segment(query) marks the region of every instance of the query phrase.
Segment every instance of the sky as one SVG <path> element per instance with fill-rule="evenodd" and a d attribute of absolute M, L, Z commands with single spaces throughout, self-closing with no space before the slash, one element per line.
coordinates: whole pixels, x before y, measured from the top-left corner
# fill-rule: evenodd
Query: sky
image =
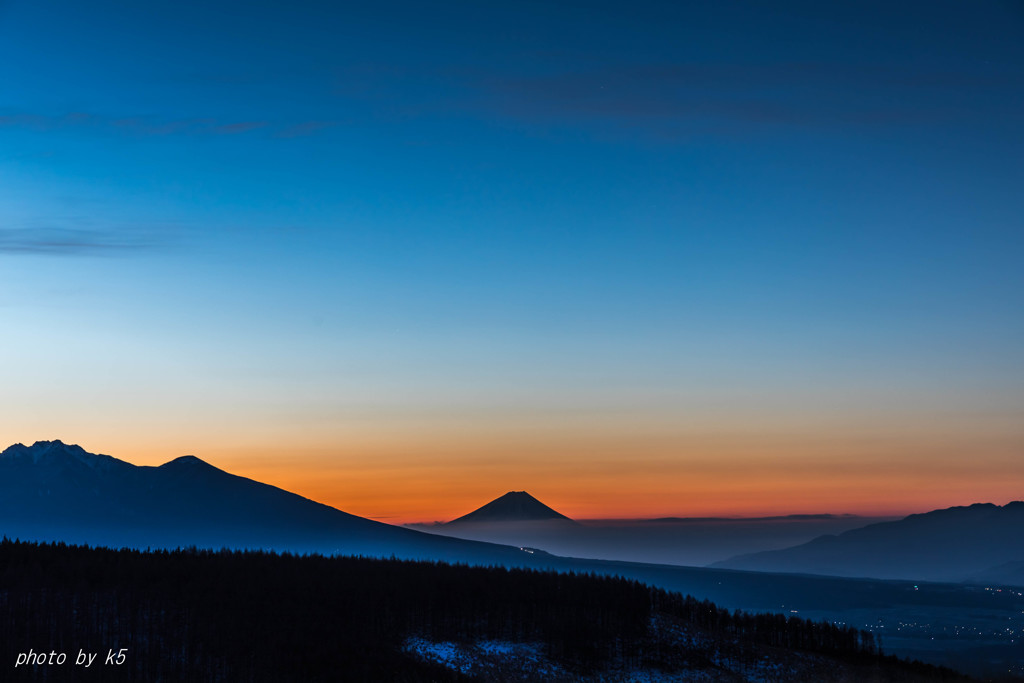
<path fill-rule="evenodd" d="M 455 518 L 510 490 L 526 490 L 564 514 L 581 518 L 822 513 L 900 514 L 956 505 L 1024 499 L 1024 48 L 1024 7 L 1018 2 L 435 2 L 39 2 L 0 0 L 0 444 L 58 439 L 140 464 L 158 464 L 185 454 L 364 516 L 397 523 Z"/>

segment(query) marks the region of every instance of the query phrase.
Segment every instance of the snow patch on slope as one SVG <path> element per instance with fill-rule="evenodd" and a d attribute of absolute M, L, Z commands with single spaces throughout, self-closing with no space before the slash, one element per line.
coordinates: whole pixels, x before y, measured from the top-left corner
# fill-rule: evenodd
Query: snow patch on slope
<path fill-rule="evenodd" d="M 519 643 L 497 640 L 482 640 L 470 643 L 461 643 L 450 641 L 434 642 L 418 637 L 405 640 L 404 649 L 424 660 L 435 662 L 460 673 L 494 679 L 498 673 L 506 676 L 513 671 L 518 676 L 534 680 L 562 680 L 568 675 L 566 671 L 543 654 L 544 645 L 536 643 Z"/>

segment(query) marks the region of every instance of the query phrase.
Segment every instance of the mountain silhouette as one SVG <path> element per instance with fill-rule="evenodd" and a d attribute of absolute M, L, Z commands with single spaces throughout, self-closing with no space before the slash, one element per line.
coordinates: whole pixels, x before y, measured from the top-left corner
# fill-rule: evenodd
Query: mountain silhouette
<path fill-rule="evenodd" d="M 511 491 L 475 510 L 447 523 L 450 524 L 508 522 L 516 522 L 550 520 L 558 520 L 573 521 L 542 503 L 525 491 Z"/>
<path fill-rule="evenodd" d="M 157 467 L 139 466 L 57 441 L 41 441 L 29 446 L 17 444 L 0 453 L 0 535 L 13 539 L 136 548 L 227 548 L 425 560 L 472 565 L 512 567 L 619 576 L 712 600 L 731 609 L 778 611 L 783 606 L 800 604 L 803 610 L 833 611 L 870 606 L 914 605 L 919 608 L 957 610 L 955 618 L 965 620 L 989 606 L 989 594 L 955 586 L 922 584 L 919 591 L 908 591 L 906 584 L 820 576 L 814 577 L 561 557 L 536 550 L 429 534 L 361 518 L 268 485 L 227 473 L 193 456 L 183 456 Z M 530 498 L 555 517 L 521 524 L 576 524 Z M 1015 545 L 1017 534 L 1006 537 L 1006 545 Z M 908 651 L 919 657 L 925 649 Z"/>
<path fill-rule="evenodd" d="M 516 548 L 427 534 L 362 518 L 283 490 L 223 471 L 194 456 L 183 456 L 157 467 L 137 466 L 110 456 L 87 453 L 83 448 L 56 440 L 14 445 L 0 453 L 0 534 L 12 538 L 134 548 L 221 547 L 488 563 L 523 564 L 523 553 Z"/>
<path fill-rule="evenodd" d="M 1024 502 L 1017 501 L 1000 506 L 989 503 L 943 509 L 909 516 L 901 520 L 874 524 L 833 536 L 822 536 L 807 543 L 789 548 L 740 556 L 710 565 L 715 567 L 761 571 L 823 574 L 837 576 L 940 581 L 965 581 L 999 569 L 1004 575 L 1013 576 L 1013 571 L 1024 559 L 1024 546 L 1018 540 L 1024 536 Z"/>
<path fill-rule="evenodd" d="M 981 583 L 1002 585 L 1019 586 L 1024 587 L 1024 561 L 1016 561 L 1001 564 L 978 573 L 968 578 L 973 583 Z"/>

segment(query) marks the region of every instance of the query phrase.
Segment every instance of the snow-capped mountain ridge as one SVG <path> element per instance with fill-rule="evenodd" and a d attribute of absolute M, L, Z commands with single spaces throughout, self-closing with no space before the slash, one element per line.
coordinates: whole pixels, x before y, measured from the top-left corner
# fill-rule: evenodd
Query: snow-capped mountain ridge
<path fill-rule="evenodd" d="M 19 443 L 14 444 L 0 453 L 0 458 L 19 463 L 66 465 L 70 464 L 100 470 L 104 470 L 127 464 L 108 455 L 89 453 L 76 444 L 66 444 L 60 440 L 51 441 L 37 441 L 30 446 Z"/>

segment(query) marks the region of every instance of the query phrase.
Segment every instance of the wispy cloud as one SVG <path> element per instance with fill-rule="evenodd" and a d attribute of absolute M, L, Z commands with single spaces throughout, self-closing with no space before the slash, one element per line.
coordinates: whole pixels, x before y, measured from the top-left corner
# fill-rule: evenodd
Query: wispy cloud
<path fill-rule="evenodd" d="M 267 121 L 247 121 L 222 125 L 218 126 L 214 129 L 214 133 L 225 135 L 232 135 L 266 127 L 269 125 Z"/>
<path fill-rule="evenodd" d="M 275 132 L 275 137 L 284 138 L 292 138 L 303 137 L 314 134 L 325 129 L 340 125 L 337 121 L 322 120 L 318 121 L 308 121 L 293 125 Z"/>
<path fill-rule="evenodd" d="M 45 228 L 0 228 L 0 254 L 95 256 L 115 255 L 150 250 L 167 244 L 165 237 L 159 235 L 153 230 L 132 231 L 121 229 L 84 229 L 49 227 Z"/>
<path fill-rule="evenodd" d="M 837 126 L 868 126 L 905 124 L 954 119 L 971 112 L 971 94 L 1004 92 L 1002 107 L 1019 112 L 1024 99 L 1015 94 L 1024 82 L 1023 74 L 920 73 L 865 66 L 807 64 L 747 65 L 711 64 L 666 64 L 616 67 L 523 78 L 486 78 L 479 83 L 483 103 L 511 117 L 544 120 L 592 118 L 612 120 L 622 124 L 661 127 L 668 123 L 730 123 L 755 126 L 806 125 Z"/>
<path fill-rule="evenodd" d="M 158 137 L 183 133 L 195 133 L 213 130 L 218 126 L 217 120 L 206 118 L 196 118 L 161 121 L 142 117 L 136 117 L 109 119 L 97 117 L 90 117 L 97 127 L 111 127 L 118 132 L 147 137 L 151 136 Z"/>
<path fill-rule="evenodd" d="M 59 115 L 45 115 L 21 112 L 0 114 L 0 128 L 15 128 L 45 132 L 80 129 L 143 137 L 159 137 L 175 135 L 190 135 L 233 136 L 266 129 L 275 137 L 290 138 L 311 135 L 337 124 L 332 121 L 320 120 L 278 123 L 262 120 L 227 121 L 213 118 L 160 119 L 155 117 L 139 116 L 118 117 L 97 115 L 85 112 L 75 112 Z"/>
<path fill-rule="evenodd" d="M 472 69 L 422 70 L 364 66 L 338 73 L 334 91 L 338 96 L 379 105 L 384 114 L 407 116 L 462 113 L 541 126 L 582 125 L 613 126 L 663 138 L 686 132 L 728 133 L 777 129 L 782 127 L 871 128 L 960 121 L 977 116 L 977 101 L 985 100 L 988 112 L 1009 121 L 1024 113 L 1024 72 L 976 68 L 957 72 L 864 64 L 792 63 L 759 64 L 705 63 L 602 64 L 575 56 L 571 59 L 532 60 L 531 71 L 498 73 Z"/>

